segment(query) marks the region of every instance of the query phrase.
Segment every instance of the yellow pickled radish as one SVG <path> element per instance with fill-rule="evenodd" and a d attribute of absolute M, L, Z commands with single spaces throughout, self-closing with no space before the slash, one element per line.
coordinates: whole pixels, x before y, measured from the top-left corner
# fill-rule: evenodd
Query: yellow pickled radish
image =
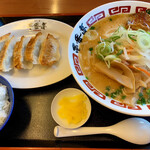
<path fill-rule="evenodd" d="M 59 103 L 57 104 L 59 104 L 59 108 L 57 114 L 58 112 L 59 117 L 63 119 L 66 119 L 69 124 L 76 124 L 80 122 L 87 117 L 88 111 L 87 113 L 86 103 L 87 97 L 83 94 L 76 94 L 78 95 L 70 96 L 66 96 L 60 99 Z"/>

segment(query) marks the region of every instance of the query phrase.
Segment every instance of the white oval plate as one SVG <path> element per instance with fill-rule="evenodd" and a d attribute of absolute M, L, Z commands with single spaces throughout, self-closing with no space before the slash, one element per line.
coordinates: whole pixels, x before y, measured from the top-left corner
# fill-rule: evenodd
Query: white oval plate
<path fill-rule="evenodd" d="M 72 27 L 62 22 L 50 19 L 26 19 L 28 20 L 24 20 L 18 21 L 4 25 L 4 26 L 0 27 L 0 36 L 5 34 L 11 32 L 11 35 L 15 35 L 15 39 L 17 40 L 18 39 L 19 40 L 22 35 L 27 36 L 25 37 L 30 37 L 34 35 L 38 32 L 40 31 L 44 34 L 50 33 L 57 37 L 60 43 L 60 48 L 61 58 L 59 62 L 51 67 L 42 67 L 39 65 L 35 65 L 32 70 L 27 70 L 21 69 L 23 70 L 18 70 L 14 69 L 9 72 L 6 73 L 0 72 L 0 75 L 4 76 L 10 83 L 11 84 L 13 88 L 21 88 L 19 89 L 33 88 L 40 87 L 52 84 L 62 80 L 71 75 L 71 70 L 69 65 L 68 54 L 68 44 L 71 33 L 73 29 Z"/>
<path fill-rule="evenodd" d="M 76 80 L 83 90 L 91 97 L 96 101 L 101 104 L 109 108 L 118 112 L 130 115 L 137 116 L 150 116 L 150 104 L 145 105 L 141 106 L 142 105 L 137 105 L 134 107 L 129 106 L 118 101 L 114 99 L 112 99 L 106 96 L 95 88 L 88 80 L 84 75 L 80 66 L 79 60 L 78 57 L 79 45 L 85 32 L 95 23 L 101 19 L 106 17 L 109 16 L 122 13 L 133 13 L 141 11 L 145 11 L 146 9 L 150 8 L 150 3 L 137 1 L 117 1 L 115 2 L 109 3 L 98 7 L 92 10 L 82 17 L 75 26 L 70 38 L 69 45 L 69 60 L 73 75 Z"/>

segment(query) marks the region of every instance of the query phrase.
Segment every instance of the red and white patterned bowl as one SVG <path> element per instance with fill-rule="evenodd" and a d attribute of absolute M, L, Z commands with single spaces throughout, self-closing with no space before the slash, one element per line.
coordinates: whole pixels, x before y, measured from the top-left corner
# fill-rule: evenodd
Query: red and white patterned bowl
<path fill-rule="evenodd" d="M 79 47 L 79 45 L 85 32 L 87 31 L 89 27 L 99 20 L 108 16 L 123 13 L 136 13 L 140 11 L 144 11 L 149 8 L 150 8 L 150 3 L 137 1 L 117 1 L 115 2 L 109 3 L 98 7 L 92 10 L 82 17 L 78 22 L 74 28 L 74 29 L 70 38 L 69 45 L 69 61 L 72 71 L 72 73 L 77 82 L 84 91 L 93 99 L 99 103 L 109 108 L 118 112 L 130 115 L 137 116 L 150 116 L 150 105 L 136 105 L 135 107 L 131 107 L 118 101 L 114 99 L 112 99 L 106 96 L 95 88 L 86 78 L 83 73 L 81 69 L 78 57 Z"/>

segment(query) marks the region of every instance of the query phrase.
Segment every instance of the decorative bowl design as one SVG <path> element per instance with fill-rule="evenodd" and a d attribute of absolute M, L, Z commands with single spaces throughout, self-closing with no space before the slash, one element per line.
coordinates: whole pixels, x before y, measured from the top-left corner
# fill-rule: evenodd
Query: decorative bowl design
<path fill-rule="evenodd" d="M 74 28 L 74 29 L 70 38 L 69 45 L 69 60 L 72 71 L 72 73 L 75 79 L 82 89 L 93 99 L 99 103 L 115 111 L 126 114 L 136 116 L 150 116 L 150 106 L 149 104 L 145 105 L 140 105 L 136 104 L 135 107 L 128 106 L 127 104 L 124 104 L 114 99 L 110 98 L 106 96 L 95 88 L 88 80 L 83 73 L 79 62 L 78 51 L 79 53 L 79 46 L 82 40 L 83 36 L 86 32 L 93 24 L 107 16 L 124 13 L 137 13 L 141 11 L 146 11 L 146 9 L 150 8 L 150 3 L 138 1 L 117 1 L 115 2 L 109 3 L 98 7 L 92 10 L 83 16 L 78 22 Z"/>

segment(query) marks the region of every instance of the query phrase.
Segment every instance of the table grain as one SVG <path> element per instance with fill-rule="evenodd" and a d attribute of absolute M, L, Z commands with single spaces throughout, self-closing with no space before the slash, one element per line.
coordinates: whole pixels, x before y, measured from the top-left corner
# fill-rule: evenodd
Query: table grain
<path fill-rule="evenodd" d="M 110 2 L 114 2 L 114 0 L 0 0 L 0 17 L 10 17 L 29 16 L 62 16 L 79 15 L 83 15 L 87 13 L 89 11 L 96 7 Z M 142 0 L 140 1 L 146 2 L 150 2 L 149 0 Z M 124 0 L 119 0 L 122 1 Z"/>

